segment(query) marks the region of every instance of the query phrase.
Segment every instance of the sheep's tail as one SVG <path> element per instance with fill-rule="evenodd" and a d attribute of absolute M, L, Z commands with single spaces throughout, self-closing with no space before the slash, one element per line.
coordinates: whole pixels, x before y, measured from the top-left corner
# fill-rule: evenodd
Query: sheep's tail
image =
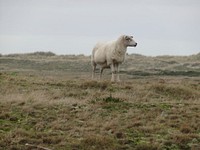
<path fill-rule="evenodd" d="M 91 59 L 91 63 L 93 67 L 95 63 L 94 56 L 97 49 L 97 47 L 95 46 L 92 51 Z"/>
<path fill-rule="evenodd" d="M 92 52 L 91 59 L 92 73 L 92 79 L 94 79 L 95 75 L 96 65 L 98 64 L 95 63 L 94 56 L 97 49 L 98 48 L 94 47 Z"/>
<path fill-rule="evenodd" d="M 95 54 L 94 50 L 95 49 L 93 49 L 91 57 L 91 62 L 92 66 L 94 62 L 94 52 Z"/>
<path fill-rule="evenodd" d="M 91 62 L 95 61 L 94 60 L 94 56 L 95 52 L 94 49 L 93 49 L 91 57 Z"/>

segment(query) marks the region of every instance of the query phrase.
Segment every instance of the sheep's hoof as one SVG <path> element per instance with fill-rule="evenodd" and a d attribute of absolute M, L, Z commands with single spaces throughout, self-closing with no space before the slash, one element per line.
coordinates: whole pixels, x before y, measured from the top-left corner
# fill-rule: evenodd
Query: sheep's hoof
<path fill-rule="evenodd" d="M 115 80 L 113 79 L 111 79 L 111 83 L 115 83 Z"/>
<path fill-rule="evenodd" d="M 122 81 L 120 80 L 115 81 L 118 82 L 118 83 Z"/>

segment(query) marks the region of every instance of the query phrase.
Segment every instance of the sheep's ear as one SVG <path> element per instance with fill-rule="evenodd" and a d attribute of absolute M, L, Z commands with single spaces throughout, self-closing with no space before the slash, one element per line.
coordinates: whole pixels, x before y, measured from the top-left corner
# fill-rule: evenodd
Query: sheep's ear
<path fill-rule="evenodd" d="M 125 35 L 124 38 L 126 40 L 130 39 L 128 38 L 130 37 Z"/>

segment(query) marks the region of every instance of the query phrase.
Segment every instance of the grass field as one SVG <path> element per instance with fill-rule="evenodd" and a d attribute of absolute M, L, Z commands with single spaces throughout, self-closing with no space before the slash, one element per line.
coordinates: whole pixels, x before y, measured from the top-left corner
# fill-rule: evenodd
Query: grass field
<path fill-rule="evenodd" d="M 31 149 L 72 150 L 125 150 L 129 149 L 144 150 L 196 150 L 200 149 L 200 54 L 184 57 L 161 56 L 159 57 L 149 57 L 138 55 L 128 55 L 126 61 L 121 67 L 121 83 L 110 83 L 110 70 L 105 71 L 103 81 L 91 80 L 91 74 L 90 57 L 81 55 L 77 56 L 57 56 L 51 53 L 33 53 L 35 54 L 0 56 L 0 149 L 27 150 Z"/>

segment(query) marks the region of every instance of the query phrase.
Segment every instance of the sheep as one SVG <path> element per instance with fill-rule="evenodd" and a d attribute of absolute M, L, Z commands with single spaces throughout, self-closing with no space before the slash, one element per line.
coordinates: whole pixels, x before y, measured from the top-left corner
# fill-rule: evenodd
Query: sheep
<path fill-rule="evenodd" d="M 116 82 L 114 81 L 120 82 L 119 75 L 119 65 L 123 62 L 124 62 L 127 49 L 128 46 L 132 47 L 136 47 L 137 45 L 137 43 L 133 40 L 133 36 L 123 35 L 116 40 L 117 41 L 113 41 L 102 43 L 98 43 L 94 46 L 91 57 L 91 62 L 93 71 L 92 72 L 92 79 L 94 79 L 96 67 L 98 64 L 100 67 L 100 79 L 101 81 L 103 70 L 106 68 L 111 68 L 112 75 L 111 80 L 111 82 Z M 116 81 L 115 78 L 116 74 L 117 76 Z"/>

